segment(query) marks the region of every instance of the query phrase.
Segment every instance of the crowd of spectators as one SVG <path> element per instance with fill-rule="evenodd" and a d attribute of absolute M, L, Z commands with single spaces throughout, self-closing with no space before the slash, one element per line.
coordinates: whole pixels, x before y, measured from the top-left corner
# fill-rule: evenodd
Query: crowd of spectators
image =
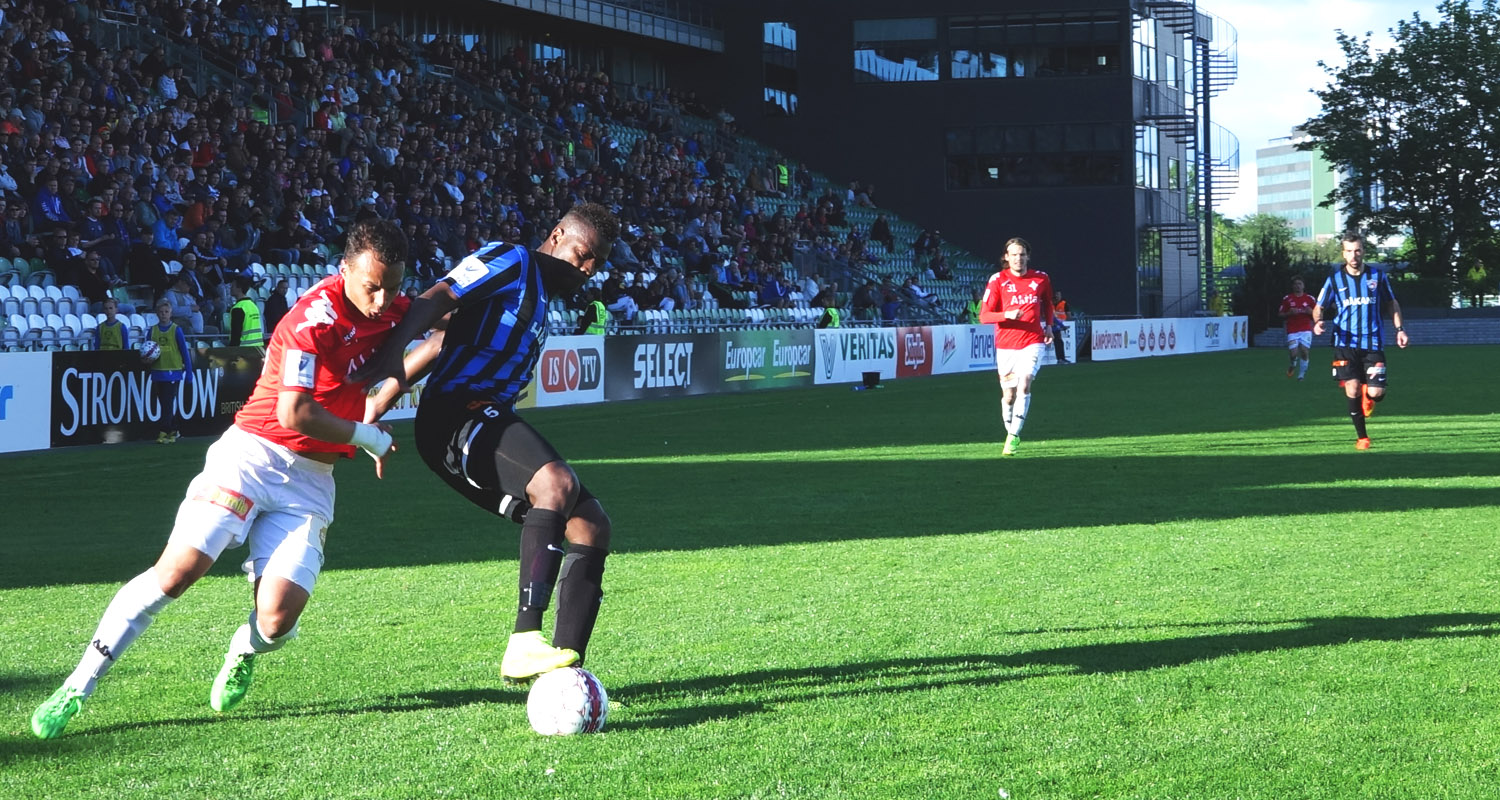
<path fill-rule="evenodd" d="M 441 36 L 415 44 L 388 26 L 369 31 L 355 18 L 295 16 L 285 2 L 175 0 L 0 0 L 0 217 L 0 256 L 44 260 L 61 281 L 78 285 L 95 307 L 118 286 L 145 286 L 151 301 L 168 296 L 197 333 L 218 323 L 231 284 L 254 262 L 328 263 L 349 223 L 370 215 L 397 220 L 410 237 L 416 272 L 427 281 L 487 240 L 535 244 L 576 201 L 602 202 L 617 212 L 623 224 L 602 299 L 628 319 L 641 309 L 691 308 L 702 300 L 699 287 L 734 304 L 786 305 L 798 292 L 809 299 L 826 287 L 815 281 L 800 286 L 780 268 L 803 249 L 826 267 L 857 268 L 875 260 L 865 244 L 877 235 L 888 253 L 895 245 L 888 231 L 842 230 L 845 201 L 869 205 L 870 186 L 814 196 L 808 171 L 777 159 L 740 174 L 698 134 L 677 129 L 672 121 L 684 112 L 714 117 L 693 95 L 644 87 L 616 87 L 602 70 L 529 59 L 520 49 L 494 55 Z M 105 49 L 94 40 L 102 15 L 139 21 L 193 52 L 209 54 L 239 78 L 227 89 L 191 80 L 165 47 Z M 774 197 L 800 200 L 797 212 L 762 213 L 761 199 Z M 611 134 L 612 122 L 647 132 L 627 148 Z"/>

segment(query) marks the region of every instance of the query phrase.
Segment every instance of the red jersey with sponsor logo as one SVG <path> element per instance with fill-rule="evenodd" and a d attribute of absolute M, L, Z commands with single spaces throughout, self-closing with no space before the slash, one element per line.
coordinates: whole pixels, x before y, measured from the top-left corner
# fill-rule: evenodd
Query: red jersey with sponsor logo
<path fill-rule="evenodd" d="M 1054 319 L 1051 282 L 1046 273 L 1031 268 L 1019 278 L 1008 268 L 991 275 L 981 305 L 981 313 L 990 312 L 1002 313 L 1013 310 L 1019 312 L 1015 319 L 1002 320 L 996 323 L 995 348 L 1003 350 L 1014 350 L 1045 342 L 1045 329 Z"/>
<path fill-rule="evenodd" d="M 1314 326 L 1312 314 L 1317 300 L 1310 294 L 1304 293 L 1300 295 L 1289 294 L 1284 297 L 1280 306 L 1280 313 L 1294 312 L 1285 318 L 1285 330 L 1287 334 L 1311 331 Z"/>
<path fill-rule="evenodd" d="M 367 386 L 344 382 L 345 376 L 361 365 L 383 344 L 410 306 L 410 299 L 403 295 L 379 318 L 371 321 L 347 301 L 342 273 L 323 279 L 297 301 L 277 325 L 266 352 L 264 368 L 247 403 L 236 416 L 235 424 L 244 430 L 299 452 L 329 452 L 353 455 L 353 445 L 321 441 L 290 431 L 278 423 L 276 409 L 280 391 L 310 392 L 317 403 L 336 416 L 357 422 L 363 420 Z"/>

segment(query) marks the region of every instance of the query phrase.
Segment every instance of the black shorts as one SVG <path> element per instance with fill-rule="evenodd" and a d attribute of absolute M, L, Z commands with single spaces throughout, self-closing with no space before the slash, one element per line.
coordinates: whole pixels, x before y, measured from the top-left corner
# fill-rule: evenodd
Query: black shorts
<path fill-rule="evenodd" d="M 1381 388 L 1386 387 L 1386 358 L 1383 350 L 1367 350 L 1355 348 L 1334 348 L 1333 377 L 1340 384 L 1351 381 Z"/>
<path fill-rule="evenodd" d="M 423 395 L 416 415 L 415 436 L 418 452 L 430 469 L 451 487 L 482 509 L 520 523 L 529 507 L 526 497 L 526 487 L 540 467 L 562 458 L 544 437 L 516 414 L 513 408 L 488 401 L 464 396 L 442 396 L 430 392 Z M 579 496 L 575 508 L 595 496 L 580 484 Z"/>

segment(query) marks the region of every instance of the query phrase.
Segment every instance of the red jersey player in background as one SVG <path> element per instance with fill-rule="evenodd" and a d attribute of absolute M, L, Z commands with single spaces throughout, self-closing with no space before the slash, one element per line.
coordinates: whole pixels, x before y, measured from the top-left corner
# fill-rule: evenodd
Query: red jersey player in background
<path fill-rule="evenodd" d="M 979 323 L 996 325 L 995 343 L 997 368 L 1002 389 L 1002 414 L 1007 433 L 1003 455 L 1015 455 L 1029 408 L 1031 385 L 1039 369 L 1044 347 L 1053 340 L 1052 329 L 1056 323 L 1052 286 L 1046 273 L 1029 268 L 1030 246 L 1023 238 L 1012 238 L 1006 243 L 1004 260 L 1007 267 L 991 276 L 981 303 Z"/>
<path fill-rule="evenodd" d="M 1304 292 L 1304 281 L 1300 275 L 1292 278 L 1292 293 L 1283 297 L 1278 314 L 1284 319 L 1290 363 L 1286 373 L 1289 378 L 1295 374 L 1298 381 L 1304 380 L 1309 360 L 1309 352 L 1313 335 L 1313 309 L 1317 302 L 1313 296 Z"/>
<path fill-rule="evenodd" d="M 166 547 L 156 564 L 123 586 L 109 604 L 76 670 L 32 716 L 33 733 L 42 739 L 57 738 L 102 677 L 161 610 L 204 575 L 224 550 L 248 542 L 249 552 L 244 568 L 254 582 L 254 603 L 248 621 L 233 634 L 223 666 L 210 691 L 210 706 L 221 712 L 234 707 L 248 692 L 255 656 L 281 648 L 292 637 L 322 565 L 326 531 L 334 516 L 333 464 L 362 448 L 376 459 L 376 475 L 382 474 L 382 458 L 394 448 L 388 426 L 364 423 L 367 393 L 364 384 L 345 383 L 346 375 L 364 362 L 388 337 L 411 303 L 401 292 L 408 246 L 401 229 L 389 221 L 368 221 L 351 228 L 339 272 L 311 288 L 284 317 L 271 338 L 264 369 L 248 401 L 226 433 L 208 449 L 202 472 L 190 483 Z"/>

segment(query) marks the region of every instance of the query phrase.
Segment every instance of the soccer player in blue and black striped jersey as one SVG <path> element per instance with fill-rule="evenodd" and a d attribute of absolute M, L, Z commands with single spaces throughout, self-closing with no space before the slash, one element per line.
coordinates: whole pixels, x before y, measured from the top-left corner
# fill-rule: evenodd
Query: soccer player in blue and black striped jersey
<path fill-rule="evenodd" d="M 1404 329 L 1402 314 L 1388 277 L 1383 270 L 1365 266 L 1363 259 L 1363 239 L 1358 233 L 1347 233 L 1342 239 L 1343 268 L 1330 274 L 1319 293 L 1313 312 L 1315 335 L 1321 335 L 1327 323 L 1323 319 L 1325 307 L 1332 305 L 1336 311 L 1333 320 L 1333 377 L 1343 386 L 1348 400 L 1349 414 L 1357 433 L 1356 450 L 1369 450 L 1370 444 L 1365 419 L 1373 413 L 1375 404 L 1383 399 L 1387 383 L 1385 355 L 1383 351 L 1384 305 L 1388 303 L 1396 334 L 1396 343 L 1403 349 L 1409 344 L 1409 338 Z"/>
<path fill-rule="evenodd" d="M 431 470 L 467 499 L 492 513 L 521 523 L 519 598 L 515 627 L 500 666 L 502 679 L 522 683 L 552 669 L 581 664 L 602 600 L 602 576 L 609 546 L 610 522 L 599 503 L 545 438 L 515 413 L 516 398 L 529 382 L 544 339 L 548 299 L 573 295 L 608 258 L 620 226 L 604 206 L 587 202 L 571 208 L 535 250 L 493 241 L 465 258 L 415 302 L 384 348 L 353 380 L 398 378 L 382 388 L 389 390 L 432 370 L 418 406 L 415 435 L 419 452 Z M 451 313 L 444 332 L 429 339 L 402 363 L 403 346 Z M 554 634 L 550 641 L 541 634 L 543 616 L 556 585 L 558 599 Z M 397 395 L 395 391 L 381 391 L 375 403 L 379 410 Z"/>

